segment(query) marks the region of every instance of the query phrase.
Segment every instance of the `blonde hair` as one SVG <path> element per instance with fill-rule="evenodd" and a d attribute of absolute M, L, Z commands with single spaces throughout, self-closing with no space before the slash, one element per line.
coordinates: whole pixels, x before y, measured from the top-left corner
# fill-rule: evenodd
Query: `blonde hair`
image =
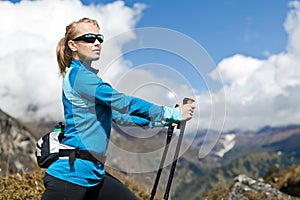
<path fill-rule="evenodd" d="M 59 41 L 56 49 L 57 61 L 59 66 L 60 74 L 60 75 L 64 76 L 66 72 L 66 68 L 67 68 L 70 66 L 72 58 L 72 52 L 68 45 L 68 41 L 74 39 L 77 33 L 77 25 L 81 23 L 91 23 L 95 25 L 100 29 L 99 25 L 98 25 L 97 21 L 89 18 L 82 18 L 81 20 L 75 21 L 71 23 L 67 26 L 66 27 L 65 37 L 64 37 Z"/>

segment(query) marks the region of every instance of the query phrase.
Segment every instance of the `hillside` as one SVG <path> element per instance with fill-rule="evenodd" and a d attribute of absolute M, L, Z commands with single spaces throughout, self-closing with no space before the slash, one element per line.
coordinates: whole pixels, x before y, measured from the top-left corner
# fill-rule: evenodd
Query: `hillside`
<path fill-rule="evenodd" d="M 291 126 L 277 127 L 265 127 L 257 131 L 240 131 L 240 130 L 221 133 L 222 135 L 219 141 L 207 158 L 198 161 L 202 163 L 209 159 L 213 158 L 214 163 L 210 163 L 210 167 L 203 168 L 198 165 L 189 167 L 187 163 L 181 163 L 186 167 L 182 167 L 182 170 L 191 173 L 193 178 L 190 182 L 191 183 L 185 182 L 179 186 L 173 196 L 174 197 L 180 199 L 201 199 L 205 192 L 206 192 L 218 185 L 224 185 L 229 186 L 234 178 L 240 174 L 244 174 L 257 179 L 264 177 L 268 170 L 274 166 L 285 167 L 295 164 L 300 163 L 300 147 L 298 143 L 300 135 L 300 126 L 290 125 Z M 220 152 L 220 149 L 224 148 L 222 138 L 233 134 L 235 136 L 234 141 L 235 145 L 231 146 L 230 150 L 223 155 L 223 157 L 217 156 L 216 153 Z M 182 178 L 177 181 L 182 183 L 183 179 Z"/>
<path fill-rule="evenodd" d="M 20 122 L 4 112 L 0 108 L 0 161 L 1 159 L 0 166 L 0 176 L 6 175 L 22 171 L 32 170 L 36 167 L 35 162 L 35 144 L 36 140 L 32 134 L 26 126 Z"/>
<path fill-rule="evenodd" d="M 210 190 L 218 185 L 230 186 L 234 178 L 240 174 L 245 174 L 248 176 L 258 179 L 265 176 L 269 169 L 273 166 L 281 164 L 280 166 L 289 166 L 288 163 L 292 163 L 289 159 L 276 153 L 260 152 L 236 159 L 229 164 L 224 166 L 208 169 L 201 175 L 197 176 L 198 180 L 193 180 L 191 183 L 182 185 L 179 191 L 175 195 L 176 198 L 181 199 L 189 198 L 192 199 L 201 199 L 204 193 Z"/>
<path fill-rule="evenodd" d="M 195 138 L 186 138 L 183 144 L 189 147 L 180 158 L 178 162 L 171 190 L 171 198 L 176 199 L 202 199 L 204 194 L 219 185 L 224 185 L 224 187 L 229 187 L 236 176 L 243 174 L 258 179 L 265 176 L 269 169 L 275 166 L 282 168 L 300 163 L 300 147 L 298 144 L 300 137 L 300 125 L 288 125 L 290 126 L 274 127 L 267 126 L 257 131 L 249 131 L 235 130 L 222 133 L 217 143 L 210 153 L 205 158 L 199 159 L 198 152 L 204 140 L 205 134 L 204 130 L 199 131 Z M 147 131 L 139 129 L 130 129 L 130 135 L 117 129 L 113 129 L 109 149 L 109 155 L 107 163 L 107 168 L 112 170 L 125 181 L 130 180 L 130 184 L 147 194 L 151 192 L 162 152 L 155 150 L 164 148 L 165 143 L 166 133 L 165 129 Z M 12 174 L 30 172 L 37 169 L 34 155 L 36 138 L 41 134 L 50 130 L 54 126 L 56 122 L 49 122 L 43 121 L 24 124 L 5 113 L 0 110 L 0 127 L 1 157 L 0 170 L 2 178 Z M 166 165 L 163 171 L 157 193 L 158 195 L 162 195 L 164 191 L 169 173 L 170 165 Z M 169 153 L 167 160 L 169 164 L 172 159 L 175 146 L 176 142 L 170 146 Z M 155 156 L 144 158 L 150 152 L 156 152 Z M 142 155 L 142 157 L 131 157 L 128 155 Z M 172 141 L 177 141 L 176 134 Z"/>
<path fill-rule="evenodd" d="M 28 200 L 26 199 L 35 200 L 40 200 L 43 192 L 44 191 L 43 178 L 45 170 L 37 170 L 33 172 L 19 173 L 0 178 L 0 186 L 1 184 L 0 193 L 0 199 L 3 200 Z M 116 177 L 122 182 L 141 200 L 146 200 L 150 199 L 149 193 L 144 191 L 135 183 L 127 177 L 113 170 L 108 169 L 109 173 Z M 158 196 L 154 200 L 162 199 L 162 197 Z"/>
<path fill-rule="evenodd" d="M 256 180 L 249 177 L 245 175 L 240 175 L 235 178 L 230 186 L 219 185 L 210 191 L 205 194 L 204 199 L 207 200 L 217 200 L 226 199 L 237 200 L 241 199 L 248 200 L 299 200 L 300 194 L 300 165 L 294 165 L 286 168 L 282 168 L 274 167 L 269 170 L 264 179 Z"/>
<path fill-rule="evenodd" d="M 231 181 L 231 186 L 220 185 L 216 186 L 204 195 L 203 199 L 209 200 L 252 200 L 300 200 L 294 196 L 300 197 L 300 192 L 299 188 L 300 180 L 300 165 L 295 165 L 283 169 L 275 168 L 271 168 L 269 172 L 265 175 L 265 180 L 255 180 L 244 175 L 240 175 Z M 6 200 L 7 199 L 22 200 L 26 199 L 39 200 L 44 189 L 42 178 L 44 174 L 44 170 L 38 170 L 34 172 L 19 173 L 5 177 L 0 179 L 1 188 L 0 189 L 0 199 Z M 139 199 L 143 200 L 147 200 L 150 198 L 149 193 L 144 191 L 134 182 L 127 177 L 111 169 L 107 169 L 110 173 L 117 177 L 134 192 Z M 200 198 L 190 196 L 188 199 L 202 199 Z M 162 199 L 162 196 L 158 196 L 154 199 Z M 183 199 L 181 198 L 173 198 L 176 199 Z"/>

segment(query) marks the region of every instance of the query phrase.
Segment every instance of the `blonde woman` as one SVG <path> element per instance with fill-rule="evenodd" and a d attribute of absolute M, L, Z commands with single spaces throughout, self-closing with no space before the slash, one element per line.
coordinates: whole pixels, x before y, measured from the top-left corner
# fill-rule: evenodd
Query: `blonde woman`
<path fill-rule="evenodd" d="M 100 58 L 101 49 L 104 38 L 100 31 L 97 21 L 88 18 L 84 18 L 69 24 L 66 28 L 65 36 L 60 40 L 57 47 L 57 59 L 60 71 L 63 78 L 63 84 L 62 101 L 64 108 L 64 115 L 66 124 L 64 136 L 62 143 L 74 148 L 73 152 L 63 156 L 48 167 L 44 179 L 45 189 L 42 200 L 81 200 L 120 199 L 124 200 L 129 199 L 137 199 L 131 191 L 118 180 L 105 172 L 104 165 L 106 152 L 112 124 L 113 120 L 126 125 L 136 125 L 146 127 L 162 126 L 167 122 L 181 121 L 191 119 L 195 108 L 191 105 L 183 105 L 178 108 L 172 108 L 164 106 L 159 106 L 138 98 L 126 95 L 117 91 L 97 76 L 97 70 L 92 67 L 92 62 Z"/>

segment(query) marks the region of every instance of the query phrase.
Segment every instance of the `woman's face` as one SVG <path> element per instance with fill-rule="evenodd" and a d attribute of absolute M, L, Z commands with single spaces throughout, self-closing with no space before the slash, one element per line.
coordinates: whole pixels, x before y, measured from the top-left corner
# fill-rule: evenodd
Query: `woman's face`
<path fill-rule="evenodd" d="M 88 65 L 91 65 L 91 62 L 99 59 L 100 58 L 101 48 L 101 43 L 100 43 L 97 38 L 93 43 L 89 43 L 85 41 L 79 40 L 78 41 L 70 40 L 69 39 L 68 44 L 72 52 L 72 57 L 78 60 L 79 60 Z M 91 23 L 81 23 L 76 26 L 78 31 L 76 35 L 73 39 L 88 33 L 97 34 L 99 34 L 99 30 L 97 26 Z"/>

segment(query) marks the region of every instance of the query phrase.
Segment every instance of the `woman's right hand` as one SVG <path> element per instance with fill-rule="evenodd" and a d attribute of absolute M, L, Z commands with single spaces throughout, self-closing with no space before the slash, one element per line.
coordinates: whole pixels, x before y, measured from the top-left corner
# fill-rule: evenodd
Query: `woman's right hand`
<path fill-rule="evenodd" d="M 182 121 L 187 121 L 191 119 L 193 115 L 193 113 L 195 109 L 196 108 L 194 104 L 185 104 L 183 105 L 179 105 L 178 107 L 180 110 L 182 114 Z"/>

